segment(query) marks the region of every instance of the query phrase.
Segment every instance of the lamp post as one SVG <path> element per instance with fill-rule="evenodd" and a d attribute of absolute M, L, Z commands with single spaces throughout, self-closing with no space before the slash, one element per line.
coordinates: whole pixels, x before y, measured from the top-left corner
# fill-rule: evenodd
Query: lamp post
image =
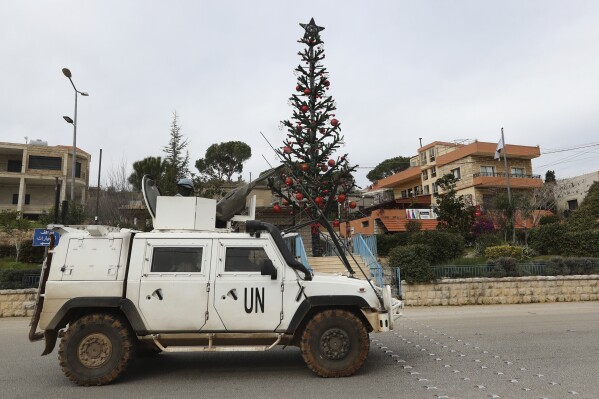
<path fill-rule="evenodd" d="M 73 82 L 71 78 L 72 76 L 71 71 L 67 68 L 63 68 L 62 71 L 64 75 L 68 78 L 73 87 L 75 91 L 75 99 L 74 120 L 67 116 L 63 116 L 63 117 L 67 123 L 73 124 L 74 129 L 73 138 L 72 161 L 72 174 L 71 178 L 72 182 L 71 191 L 71 201 L 74 201 L 75 197 L 75 185 L 76 163 L 76 144 L 77 122 L 77 106 L 78 94 L 85 96 L 90 96 L 87 92 L 78 91 Z"/>

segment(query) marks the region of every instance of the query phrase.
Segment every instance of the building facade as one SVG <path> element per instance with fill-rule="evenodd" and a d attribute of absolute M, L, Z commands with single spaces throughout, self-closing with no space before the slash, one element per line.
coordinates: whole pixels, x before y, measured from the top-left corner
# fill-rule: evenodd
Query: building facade
<path fill-rule="evenodd" d="M 574 177 L 558 180 L 556 181 L 554 190 L 556 207 L 558 214 L 563 215 L 576 209 L 582 202 L 586 196 L 591 186 L 594 182 L 599 181 L 599 171 Z"/>
<path fill-rule="evenodd" d="M 70 199 L 72 180 L 72 147 L 66 146 L 49 146 L 44 142 L 35 140 L 28 144 L 21 144 L 0 142 L 0 210 L 15 210 L 21 212 L 28 218 L 36 218 L 41 214 L 50 210 L 54 205 L 57 179 L 61 184 L 60 201 Z M 91 160 L 91 155 L 77 147 L 75 165 L 75 202 L 80 203 L 85 203 L 89 180 L 89 168 Z"/>
<path fill-rule="evenodd" d="M 373 210 L 370 216 L 349 222 L 353 231 L 368 234 L 375 234 L 389 232 L 406 231 L 408 220 L 418 220 L 422 229 L 436 229 L 436 217 L 434 213 L 435 195 L 441 193 L 437 183 L 438 179 L 448 174 L 452 174 L 457 178 L 456 193 L 464 197 L 467 202 L 483 210 L 490 205 L 497 193 L 506 191 L 508 174 L 512 193 L 528 192 L 543 185 L 541 176 L 533 174 L 531 160 L 540 156 L 540 147 L 512 145 L 506 145 L 508 164 L 507 171 L 503 160 L 494 160 L 497 143 L 473 141 L 468 143 L 451 143 L 437 141 L 419 148 L 416 155 L 411 158 L 410 168 L 378 181 L 370 188 L 369 192 L 387 192 L 393 199 L 387 202 L 383 212 Z"/>

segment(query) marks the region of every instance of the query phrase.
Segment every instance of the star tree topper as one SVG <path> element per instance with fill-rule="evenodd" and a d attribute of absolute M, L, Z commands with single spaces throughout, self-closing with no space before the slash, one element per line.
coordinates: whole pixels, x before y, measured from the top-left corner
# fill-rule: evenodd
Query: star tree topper
<path fill-rule="evenodd" d="M 317 26 L 315 23 L 314 18 L 311 18 L 310 22 L 307 24 L 300 23 L 300 26 L 305 29 L 305 33 L 304 38 L 314 37 L 315 36 L 321 31 L 325 29 L 324 27 Z"/>

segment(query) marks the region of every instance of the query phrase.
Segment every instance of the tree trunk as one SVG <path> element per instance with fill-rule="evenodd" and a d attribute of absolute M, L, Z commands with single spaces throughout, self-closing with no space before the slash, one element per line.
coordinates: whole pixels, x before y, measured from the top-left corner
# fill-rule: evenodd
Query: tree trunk
<path fill-rule="evenodd" d="M 322 256 L 321 250 L 320 239 L 320 235 L 319 233 L 315 234 L 313 232 L 311 236 L 312 246 L 312 256 L 317 257 L 318 257 Z"/>

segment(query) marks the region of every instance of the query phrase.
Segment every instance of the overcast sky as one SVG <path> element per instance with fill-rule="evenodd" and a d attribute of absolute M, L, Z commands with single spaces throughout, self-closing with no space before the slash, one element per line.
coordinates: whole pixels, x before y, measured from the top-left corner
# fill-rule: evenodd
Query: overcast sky
<path fill-rule="evenodd" d="M 191 168 L 210 144 L 239 139 L 251 145 L 253 157 L 244 165 L 244 179 L 261 171 L 278 161 L 258 132 L 263 132 L 273 145 L 280 146 L 284 137 L 278 122 L 291 116 L 292 110 L 287 102 L 296 85 L 293 69 L 299 62 L 297 41 L 304 33 L 298 23 L 306 23 L 312 18 L 325 29 L 322 33 L 326 51 L 325 66 L 330 70 L 331 94 L 338 104 L 337 117 L 340 121 L 351 163 L 369 168 L 390 157 L 415 155 L 420 142 L 472 139 L 497 143 L 503 126 L 507 144 L 540 145 L 542 153 L 599 143 L 599 1 L 420 1 L 251 1 L 45 1 L 3 0 L 0 4 L 0 141 L 24 143 L 26 137 L 48 141 L 49 145 L 72 145 L 72 128 L 61 117 L 73 114 L 74 91 L 60 69 L 70 67 L 76 87 L 91 94 L 79 99 L 77 146 L 92 154 L 91 184 L 96 185 L 99 149 L 103 149 L 102 173 L 124 161 L 129 165 L 147 156 L 162 156 L 174 110 L 179 114 L 183 133 L 190 141 Z M 534 173 L 543 175 L 547 169 L 554 169 L 559 179 L 599 170 L 599 146 L 595 146 L 543 155 L 533 163 Z M 360 168 L 357 176 L 359 185 L 368 185 L 365 175 L 370 169 Z"/>

